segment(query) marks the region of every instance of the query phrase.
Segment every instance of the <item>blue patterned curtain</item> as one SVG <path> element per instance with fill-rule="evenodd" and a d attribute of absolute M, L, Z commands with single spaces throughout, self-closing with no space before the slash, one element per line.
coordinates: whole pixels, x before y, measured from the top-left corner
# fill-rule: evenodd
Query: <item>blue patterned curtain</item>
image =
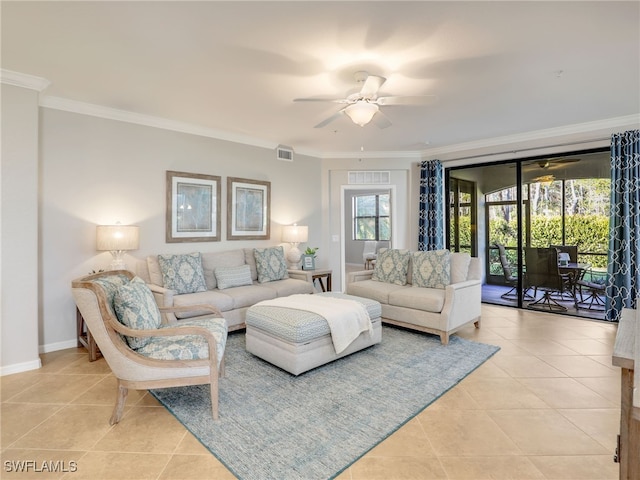
<path fill-rule="evenodd" d="M 439 160 L 421 162 L 419 218 L 419 230 L 418 249 L 422 251 L 427 250 L 435 250 L 444 248 L 444 207 L 443 196 L 444 182 L 443 169 Z"/>
<path fill-rule="evenodd" d="M 606 319 L 610 321 L 618 321 L 623 308 L 636 308 L 636 299 L 639 293 L 640 281 L 640 272 L 638 263 L 640 258 L 640 129 L 612 135 L 611 150 L 611 201 L 609 255 L 608 273 Z"/>

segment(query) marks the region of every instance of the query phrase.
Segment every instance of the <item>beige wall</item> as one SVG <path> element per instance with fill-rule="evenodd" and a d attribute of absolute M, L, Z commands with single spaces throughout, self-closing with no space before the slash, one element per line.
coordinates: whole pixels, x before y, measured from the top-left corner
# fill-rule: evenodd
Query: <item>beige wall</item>
<path fill-rule="evenodd" d="M 38 353 L 38 308 L 39 304 L 38 223 L 38 91 L 10 85 L 2 84 L 2 130 L 0 198 L 0 264 L 1 268 L 0 291 L 0 323 L 1 345 L 0 365 L 3 374 L 37 368 L 41 365 Z"/>
<path fill-rule="evenodd" d="M 41 138 L 42 197 L 41 222 L 42 296 L 41 325 L 39 343 L 45 351 L 75 346 L 75 307 L 70 291 L 71 279 L 108 266 L 112 258 L 108 253 L 95 251 L 95 225 L 119 222 L 140 225 L 140 250 L 131 253 L 136 259 L 150 254 L 225 250 L 237 248 L 280 244 L 281 225 L 296 223 L 309 225 L 309 243 L 322 246 L 321 213 L 321 192 L 319 182 L 311 180 L 320 177 L 320 160 L 296 155 L 292 163 L 276 160 L 275 150 L 256 147 L 56 110 L 43 108 L 41 112 Z M 222 242 L 165 243 L 165 173 L 167 169 L 222 176 Z M 271 239 L 263 241 L 226 241 L 226 179 L 231 176 L 271 182 Z M 127 257 L 131 267 L 134 259 Z"/>

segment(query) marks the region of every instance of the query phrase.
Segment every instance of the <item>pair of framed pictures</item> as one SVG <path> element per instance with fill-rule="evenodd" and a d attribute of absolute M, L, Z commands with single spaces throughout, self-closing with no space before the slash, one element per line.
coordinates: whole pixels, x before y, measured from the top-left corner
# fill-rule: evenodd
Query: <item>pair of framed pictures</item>
<path fill-rule="evenodd" d="M 221 241 L 221 177 L 173 171 L 166 171 L 166 243 L 213 241 Z M 231 177 L 227 177 L 227 221 L 226 240 L 257 240 L 270 238 L 270 182 Z"/>

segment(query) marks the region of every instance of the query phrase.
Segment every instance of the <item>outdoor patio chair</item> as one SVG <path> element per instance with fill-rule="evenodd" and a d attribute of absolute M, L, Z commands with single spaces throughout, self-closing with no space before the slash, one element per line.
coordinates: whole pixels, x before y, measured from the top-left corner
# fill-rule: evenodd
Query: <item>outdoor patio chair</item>
<path fill-rule="evenodd" d="M 517 291 L 518 279 L 517 272 L 514 272 L 507 257 L 504 245 L 497 243 L 494 244 L 498 249 L 499 253 L 499 257 L 505 281 L 505 283 L 512 288 L 500 296 L 505 299 L 517 299 Z M 525 286 L 524 298 L 533 300 L 534 298 L 528 293 L 529 287 Z"/>
<path fill-rule="evenodd" d="M 528 304 L 528 308 L 549 310 L 550 311 L 567 311 L 566 307 L 558 303 L 552 296 L 553 293 L 562 295 L 565 291 L 566 285 L 564 280 L 560 274 L 557 262 L 558 251 L 554 248 L 547 248 L 525 247 L 525 257 L 527 284 L 537 290 L 541 290 L 543 294 L 541 298 Z"/>
<path fill-rule="evenodd" d="M 606 295 L 607 273 L 589 270 L 582 278 L 576 281 L 575 296 L 575 305 L 576 309 L 583 309 L 604 311 L 606 307 L 605 299 Z"/>
<path fill-rule="evenodd" d="M 211 407 L 213 418 L 218 419 L 218 377 L 224 374 L 224 353 L 227 335 L 227 322 L 215 307 L 208 305 L 198 305 L 158 309 L 149 287 L 130 271 L 118 270 L 89 275 L 72 282 L 72 291 L 75 302 L 103 356 L 117 380 L 118 391 L 115 405 L 110 421 L 112 425 L 120 422 L 129 387 L 135 390 L 206 384 L 210 386 Z M 210 312 L 210 315 L 201 316 L 196 320 L 184 320 L 168 325 L 161 325 L 161 314 L 168 311 L 187 311 Z"/>

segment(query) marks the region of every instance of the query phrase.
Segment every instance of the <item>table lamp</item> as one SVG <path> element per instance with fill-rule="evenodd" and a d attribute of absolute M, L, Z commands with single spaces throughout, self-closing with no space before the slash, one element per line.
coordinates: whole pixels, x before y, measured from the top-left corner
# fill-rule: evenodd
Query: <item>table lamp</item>
<path fill-rule="evenodd" d="M 103 225 L 97 226 L 96 235 L 96 247 L 98 251 L 109 251 L 113 258 L 110 268 L 114 270 L 126 269 L 126 265 L 123 258 L 126 251 L 135 250 L 139 248 L 139 226 L 115 224 L 117 225 Z"/>
<path fill-rule="evenodd" d="M 298 248 L 298 244 L 308 241 L 308 226 L 299 226 L 295 224 L 288 226 L 283 226 L 282 233 L 282 241 L 291 244 L 291 247 L 288 251 L 286 256 L 287 260 L 293 268 L 297 268 L 299 262 L 302 254 Z"/>

